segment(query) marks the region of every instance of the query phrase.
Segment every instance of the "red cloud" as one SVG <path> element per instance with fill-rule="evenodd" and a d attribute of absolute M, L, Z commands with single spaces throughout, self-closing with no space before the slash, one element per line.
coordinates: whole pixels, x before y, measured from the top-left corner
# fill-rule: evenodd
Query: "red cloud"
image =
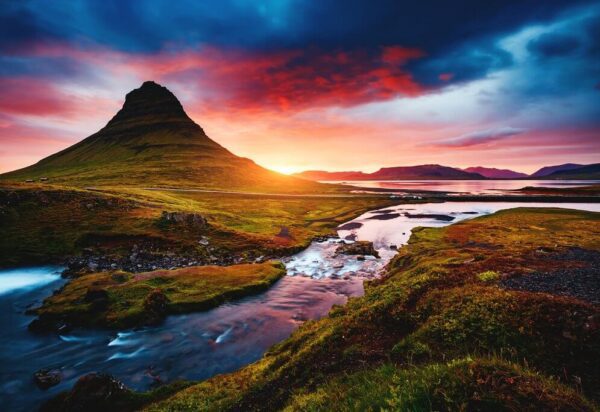
<path fill-rule="evenodd" d="M 5 114 L 22 115 L 35 115 L 39 116 L 57 114 L 63 114 L 75 111 L 76 107 L 75 102 L 56 88 L 46 81 L 29 77 L 6 78 L 0 78 L 0 108 L 0 112 Z"/>
<path fill-rule="evenodd" d="M 317 49 L 276 52 L 251 53 L 238 50 L 225 50 L 207 47 L 201 49 L 148 55 L 140 54 L 129 54 L 104 49 L 84 50 L 58 45 L 40 45 L 25 51 L 29 56 L 67 57 L 119 75 L 134 74 L 143 79 L 151 79 L 171 85 L 175 83 L 186 89 L 193 88 L 201 104 L 214 108 L 252 110 L 296 110 L 333 105 L 338 106 L 349 106 L 401 96 L 414 96 L 422 93 L 423 89 L 402 66 L 406 61 L 424 56 L 423 51 L 395 46 L 383 48 L 374 53 L 361 50 L 349 50 L 330 53 Z"/>
<path fill-rule="evenodd" d="M 452 73 L 442 73 L 438 76 L 441 81 L 445 81 L 446 82 L 450 80 L 454 77 L 454 74 Z"/>

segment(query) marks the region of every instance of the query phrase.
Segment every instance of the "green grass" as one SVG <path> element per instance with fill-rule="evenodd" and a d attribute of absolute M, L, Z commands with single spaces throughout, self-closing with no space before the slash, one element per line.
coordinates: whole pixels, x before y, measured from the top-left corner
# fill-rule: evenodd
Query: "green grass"
<path fill-rule="evenodd" d="M 268 262 L 260 264 L 245 264 L 230 266 L 211 266 L 191 267 L 173 270 L 160 270 L 135 274 L 120 272 L 105 272 L 89 274 L 73 279 L 57 293 L 47 298 L 35 312 L 43 322 L 66 322 L 71 325 L 89 327 L 124 328 L 147 324 L 162 320 L 167 315 L 209 309 L 229 300 L 238 298 L 266 290 L 286 273 L 284 267 L 281 263 Z M 164 310 L 157 314 L 148 303 L 151 294 L 160 294 L 167 300 Z M 86 297 L 92 292 L 104 295 L 105 299 L 95 299 Z"/>
<path fill-rule="evenodd" d="M 597 307 L 572 298 L 500 289 L 494 282 L 482 282 L 477 275 L 492 271 L 506 277 L 587 264 L 567 257 L 566 251 L 572 247 L 600 251 L 599 214 L 561 209 L 522 209 L 505 211 L 442 228 L 415 230 L 410 242 L 390 264 L 385 278 L 367 284 L 365 297 L 351 299 L 344 307 L 335 307 L 325 319 L 305 323 L 290 338 L 271 348 L 261 360 L 234 373 L 215 377 L 185 389 L 165 400 L 148 406 L 148 410 L 376 410 L 383 408 L 390 410 L 596 410 L 592 403 L 600 400 L 600 375 L 593 360 L 600 357 L 600 332 L 592 323 L 599 316 Z M 539 254 L 540 247 L 553 252 Z"/>
<path fill-rule="evenodd" d="M 78 255 L 85 249 L 92 249 L 95 254 L 119 257 L 127 256 L 134 244 L 150 242 L 165 253 L 170 252 L 208 256 L 206 249 L 198 244 L 199 236 L 208 236 L 211 240 L 212 254 L 256 257 L 262 255 L 282 256 L 306 247 L 314 236 L 330 233 L 338 225 L 368 210 L 393 204 L 391 200 L 384 197 L 358 196 L 350 198 L 286 197 L 279 196 L 273 197 L 211 193 L 163 191 L 110 187 L 101 191 L 69 188 L 17 185 L 0 189 L 0 267 L 62 261 L 68 256 Z M 160 225 L 160 216 L 163 211 L 193 213 L 199 213 L 209 221 L 209 227 L 202 229 Z M 290 237 L 277 236 L 283 227 L 288 228 Z"/>

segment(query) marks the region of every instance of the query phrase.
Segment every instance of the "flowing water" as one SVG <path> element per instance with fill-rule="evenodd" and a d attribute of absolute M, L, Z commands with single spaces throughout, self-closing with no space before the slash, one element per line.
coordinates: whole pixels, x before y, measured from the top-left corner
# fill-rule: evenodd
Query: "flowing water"
<path fill-rule="evenodd" d="M 285 260 L 288 274 L 266 292 L 222 305 L 209 311 L 168 317 L 162 326 L 114 332 L 77 330 L 67 335 L 35 335 L 28 332 L 27 325 L 33 318 L 24 314 L 26 309 L 39 304 L 42 299 L 64 284 L 57 267 L 42 267 L 0 271 L 0 399 L 3 411 L 33 410 L 43 400 L 71 387 L 79 376 L 94 371 L 111 373 L 134 389 L 145 390 L 158 383 L 181 379 L 197 380 L 237 369 L 260 358 L 270 346 L 287 338 L 304 320 L 324 317 L 334 304 L 344 304 L 349 297 L 363 295 L 363 280 L 375 276 L 396 252 L 392 245 L 399 247 L 407 242 L 411 229 L 417 226 L 441 226 L 503 209 L 522 206 L 548 208 L 551 204 L 456 202 L 415 205 L 400 205 L 366 213 L 353 220 L 355 229 L 338 231 L 341 238 L 372 241 L 381 258 L 367 257 L 361 262 L 354 256 L 335 255 L 340 239 L 313 243 L 305 250 Z M 32 374 L 40 368 L 59 369 L 64 377 L 60 384 L 45 391 L 38 389 L 32 381 Z M 561 207 L 600 211 L 600 204 L 560 204 Z"/>

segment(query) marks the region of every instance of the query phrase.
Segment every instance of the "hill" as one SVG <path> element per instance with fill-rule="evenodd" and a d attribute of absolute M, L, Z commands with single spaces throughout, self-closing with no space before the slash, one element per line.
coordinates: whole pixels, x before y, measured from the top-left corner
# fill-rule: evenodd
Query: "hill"
<path fill-rule="evenodd" d="M 566 163 L 566 164 L 550 166 L 543 167 L 537 171 L 530 175 L 530 177 L 543 177 L 547 176 L 556 172 L 577 169 L 584 166 L 580 164 Z"/>
<path fill-rule="evenodd" d="M 487 178 L 494 179 L 515 179 L 528 177 L 528 175 L 524 173 L 514 171 L 509 169 L 504 169 L 490 168 L 478 166 L 476 167 L 471 167 L 463 169 L 465 171 L 471 173 L 476 173 L 481 175 Z"/>
<path fill-rule="evenodd" d="M 333 181 L 356 180 L 367 180 L 369 175 L 362 172 L 355 171 L 341 172 L 315 171 L 306 171 L 294 174 L 294 176 L 305 179 L 309 180 L 318 181 Z"/>
<path fill-rule="evenodd" d="M 325 181 L 330 180 L 434 180 L 469 180 L 486 179 L 480 174 L 467 172 L 459 169 L 440 165 L 431 164 L 429 165 L 423 165 L 400 167 L 394 167 L 382 168 L 373 173 L 353 172 L 337 172 L 315 171 L 309 171 L 296 174 L 296 176 L 311 180 Z"/>
<path fill-rule="evenodd" d="M 48 179 L 48 183 L 72 186 L 142 186 L 190 187 L 215 189 L 284 192 L 329 191 L 330 187 L 283 175 L 263 168 L 249 159 L 238 157 L 208 137 L 202 128 L 187 115 L 178 99 L 166 88 L 148 80 L 140 87 L 127 94 L 123 107 L 101 130 L 78 143 L 46 158 L 31 166 L 0 176 L 0 180 L 16 181 Z"/>
<path fill-rule="evenodd" d="M 589 165 L 580 167 L 575 169 L 558 171 L 546 176 L 546 178 L 550 179 L 554 179 L 595 180 L 600 179 L 600 163 L 599 163 Z"/>

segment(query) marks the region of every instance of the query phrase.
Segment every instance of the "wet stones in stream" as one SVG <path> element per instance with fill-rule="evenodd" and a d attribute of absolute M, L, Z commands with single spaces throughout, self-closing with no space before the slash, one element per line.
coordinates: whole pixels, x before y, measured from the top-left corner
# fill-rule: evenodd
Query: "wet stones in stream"
<path fill-rule="evenodd" d="M 338 255 L 342 254 L 345 255 L 357 255 L 359 260 L 365 260 L 364 256 L 367 255 L 373 256 L 379 259 L 379 254 L 375 249 L 372 242 L 366 241 L 357 241 L 352 243 L 346 244 L 347 243 L 342 244 L 336 249 L 335 254 Z M 362 259 L 359 258 L 362 257 Z"/>
<path fill-rule="evenodd" d="M 62 379 L 62 374 L 60 370 L 56 369 L 41 369 L 34 373 L 33 378 L 34 382 L 40 389 L 45 390 L 60 383 Z"/>
<path fill-rule="evenodd" d="M 84 411 L 89 412 L 98 411 L 123 410 L 128 401 L 131 396 L 131 391 L 121 382 L 110 375 L 98 373 L 89 373 L 78 380 L 70 391 L 60 394 L 43 404 L 40 410 L 49 412 L 58 410 L 73 411 Z"/>

